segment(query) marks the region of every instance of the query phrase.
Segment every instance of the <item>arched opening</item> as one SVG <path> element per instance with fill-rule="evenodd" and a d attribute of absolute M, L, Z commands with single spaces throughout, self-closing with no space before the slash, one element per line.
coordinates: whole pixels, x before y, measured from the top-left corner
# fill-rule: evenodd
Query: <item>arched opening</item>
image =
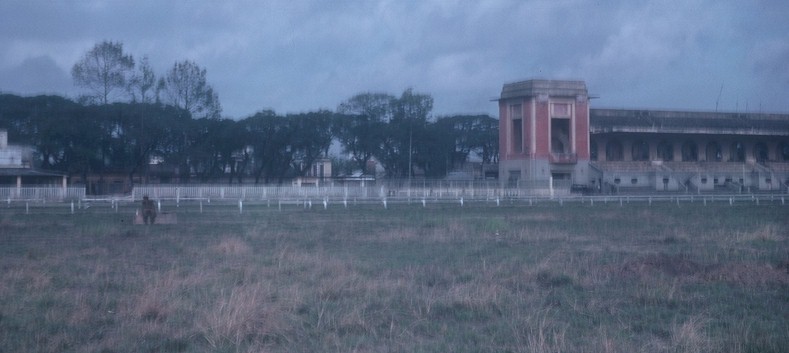
<path fill-rule="evenodd" d="M 649 144 L 644 141 L 640 140 L 634 142 L 632 146 L 632 161 L 649 161 Z"/>
<path fill-rule="evenodd" d="M 720 144 L 714 141 L 712 141 L 706 144 L 706 161 L 718 162 L 722 160 L 722 150 Z"/>
<path fill-rule="evenodd" d="M 617 140 L 610 140 L 606 145 L 606 161 L 623 161 L 623 150 L 622 143 Z"/>
<path fill-rule="evenodd" d="M 657 149 L 657 159 L 664 161 L 673 161 L 674 157 L 673 145 L 664 140 L 658 144 Z"/>
<path fill-rule="evenodd" d="M 757 162 L 765 162 L 769 160 L 769 151 L 767 145 L 763 142 L 757 142 L 754 146 L 754 152 L 753 150 L 754 158 L 755 158 Z"/>
<path fill-rule="evenodd" d="M 745 162 L 745 147 L 742 142 L 736 141 L 731 144 L 730 151 L 730 161 L 735 162 Z"/>
<path fill-rule="evenodd" d="M 590 143 L 590 160 L 595 161 L 599 160 L 598 159 L 598 148 L 597 141 L 595 140 L 591 140 Z"/>
<path fill-rule="evenodd" d="M 698 161 L 698 148 L 696 143 L 692 141 L 687 141 L 683 143 L 681 151 L 682 153 L 682 161 Z"/>

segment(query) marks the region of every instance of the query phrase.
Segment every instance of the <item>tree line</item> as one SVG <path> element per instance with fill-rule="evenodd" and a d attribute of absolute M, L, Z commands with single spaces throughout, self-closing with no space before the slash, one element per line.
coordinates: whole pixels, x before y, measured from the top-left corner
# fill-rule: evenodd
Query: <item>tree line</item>
<path fill-rule="evenodd" d="M 497 162 L 498 120 L 486 115 L 459 115 L 428 119 L 432 101 L 429 96 L 406 91 L 399 97 L 383 94 L 361 93 L 341 104 L 335 112 L 324 110 L 304 113 L 281 115 L 271 111 L 261 111 L 240 120 L 217 118 L 193 118 L 189 110 L 159 103 L 112 103 L 104 105 L 86 105 L 58 96 L 23 97 L 5 94 L 0 96 L 0 128 L 6 128 L 12 142 L 34 146 L 36 165 L 41 168 L 85 177 L 94 174 L 123 173 L 133 180 L 137 177 L 150 175 L 151 162 L 160 163 L 159 170 L 167 170 L 183 181 L 233 183 L 252 178 L 255 183 L 273 183 L 305 174 L 316 159 L 328 157 L 333 140 L 338 142 L 349 162 L 341 173 L 365 169 L 367 161 L 374 157 L 380 162 L 389 177 L 400 178 L 419 170 L 427 177 L 441 177 L 474 155 L 486 163 Z"/>
<path fill-rule="evenodd" d="M 280 183 L 289 178 L 304 176 L 317 159 L 327 158 L 333 142 L 338 142 L 344 157 L 337 157 L 334 170 L 345 174 L 366 170 L 366 162 L 374 158 L 384 167 L 387 177 L 402 178 L 419 173 L 427 177 L 438 178 L 469 160 L 472 155 L 486 163 L 496 163 L 498 159 L 498 121 L 487 115 L 458 115 L 432 118 L 433 97 L 407 89 L 399 97 L 385 93 L 360 93 L 342 102 L 335 111 L 323 110 L 304 113 L 280 115 L 268 109 L 239 120 L 222 118 L 218 96 L 206 79 L 206 71 L 191 61 L 177 62 L 165 76 L 157 79 L 146 58 L 136 61 L 124 52 L 121 43 L 101 42 L 89 51 L 73 66 L 72 73 L 75 83 L 88 91 L 76 101 L 58 96 L 23 97 L 12 95 L 0 95 L 0 128 L 7 129 L 11 140 L 35 148 L 35 166 L 75 176 L 101 175 L 122 173 L 132 180 L 145 180 L 155 171 L 164 180 L 177 178 L 181 182 L 217 182 L 240 183 L 248 179 L 258 183 Z"/>

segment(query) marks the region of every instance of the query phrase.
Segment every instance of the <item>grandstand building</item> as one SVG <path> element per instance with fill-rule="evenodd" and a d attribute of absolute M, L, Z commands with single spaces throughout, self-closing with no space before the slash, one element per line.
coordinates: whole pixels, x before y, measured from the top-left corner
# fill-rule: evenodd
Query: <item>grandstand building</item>
<path fill-rule="evenodd" d="M 601 193 L 651 191 L 697 192 L 725 191 L 730 192 L 786 191 L 789 184 L 789 114 L 733 113 L 620 109 L 590 109 L 587 89 L 584 81 L 529 80 L 504 85 L 499 99 L 500 121 L 500 147 L 499 176 L 503 185 L 516 186 L 528 182 L 552 181 L 556 185 L 573 185 L 578 189 Z"/>

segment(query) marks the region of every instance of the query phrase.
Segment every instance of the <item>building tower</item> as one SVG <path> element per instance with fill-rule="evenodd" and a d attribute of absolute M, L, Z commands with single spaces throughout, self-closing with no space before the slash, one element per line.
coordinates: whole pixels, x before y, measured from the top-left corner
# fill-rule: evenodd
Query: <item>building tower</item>
<path fill-rule="evenodd" d="M 577 184 L 587 184 L 589 180 L 589 117 L 588 92 L 584 81 L 540 80 L 528 80 L 504 85 L 498 102 L 500 114 L 499 125 L 500 132 L 499 139 L 500 146 L 499 177 L 504 185 L 516 186 L 522 181 L 564 180 Z"/>

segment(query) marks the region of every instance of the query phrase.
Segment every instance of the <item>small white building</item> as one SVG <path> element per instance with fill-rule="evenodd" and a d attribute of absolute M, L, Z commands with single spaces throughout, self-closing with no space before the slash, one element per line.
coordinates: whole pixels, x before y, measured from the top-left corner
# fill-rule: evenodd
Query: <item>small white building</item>
<path fill-rule="evenodd" d="M 38 170 L 32 167 L 32 160 L 33 150 L 31 147 L 15 145 L 9 145 L 7 129 L 0 129 L 0 187 L 5 187 L 14 186 L 18 188 L 25 186 L 56 186 L 67 187 L 67 177 L 62 174 L 55 173 Z"/>

